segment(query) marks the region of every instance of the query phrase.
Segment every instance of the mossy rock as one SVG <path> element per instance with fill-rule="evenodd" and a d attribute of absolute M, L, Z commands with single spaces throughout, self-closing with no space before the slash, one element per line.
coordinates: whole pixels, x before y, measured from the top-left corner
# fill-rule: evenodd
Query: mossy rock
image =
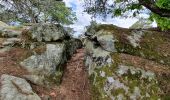
<path fill-rule="evenodd" d="M 111 58 L 112 56 L 113 63 L 110 65 L 105 64 L 104 66 L 98 66 L 94 60 L 91 64 L 94 68 L 89 78 L 90 79 L 92 95 L 92 100 L 111 100 L 115 99 L 128 100 L 132 99 L 147 100 L 152 100 L 165 99 L 169 98 L 168 94 L 170 93 L 168 88 L 170 88 L 170 82 L 168 78 L 169 74 L 170 76 L 170 71 L 169 67 L 162 65 L 152 61 L 137 57 L 138 56 L 133 56 L 125 54 L 117 53 L 111 53 Z M 132 59 L 133 60 L 128 60 L 128 59 Z M 146 64 L 141 64 L 144 63 Z"/>
<path fill-rule="evenodd" d="M 60 41 L 65 39 L 70 38 L 69 34 L 67 33 L 61 25 L 57 24 L 42 23 L 40 24 L 33 24 L 30 28 L 30 29 L 25 30 L 22 32 L 22 36 L 23 40 L 27 41 L 38 42 L 53 42 Z"/>
<path fill-rule="evenodd" d="M 157 36 L 151 37 L 155 33 L 150 33 L 150 31 L 141 31 L 147 33 L 141 33 L 140 41 L 136 43 L 138 45 L 134 46 L 126 37 L 134 35 L 129 34 L 123 35 L 115 35 L 111 32 L 106 32 L 107 35 L 111 34 L 118 38 L 115 42 L 115 47 L 117 50 L 117 52 L 110 52 L 104 49 L 97 40 L 96 37 L 104 35 L 101 33 L 106 31 L 102 30 L 97 32 L 96 34 L 88 35 L 88 37 L 85 41 L 86 59 L 85 57 L 86 62 L 85 64 L 88 68 L 89 77 L 91 85 L 92 95 L 92 100 L 132 100 L 153 100 L 164 99 L 168 98 L 169 90 L 170 86 L 170 82 L 167 78 L 170 74 L 170 66 L 166 63 L 162 64 L 156 59 L 160 57 L 166 57 L 164 58 L 159 58 L 162 60 L 168 59 L 168 55 L 165 56 L 165 53 L 169 52 L 167 48 L 168 47 L 166 43 L 169 41 L 168 37 L 158 32 Z M 157 47 L 161 45 L 165 45 L 166 49 L 155 49 Z M 126 30 L 130 32 L 130 31 L 134 34 L 134 32 L 138 32 L 138 30 Z M 106 63 L 107 59 L 111 59 L 111 64 Z M 146 55 L 142 54 L 145 50 Z M 109 27 L 107 29 L 111 30 Z M 158 55 L 153 54 L 157 53 Z M 152 44 L 151 46 L 148 44 Z M 117 37 L 121 36 L 120 38 Z M 141 55 L 138 54 L 141 53 Z M 116 30 L 119 31 L 121 30 Z"/>
<path fill-rule="evenodd" d="M 155 100 L 161 98 L 159 95 L 161 92 L 158 84 L 156 79 L 154 77 L 153 80 L 150 76 L 142 77 L 142 72 L 149 74 L 149 72 L 144 72 L 144 71 L 140 69 L 130 70 L 133 68 L 129 68 L 127 71 L 127 73 L 122 74 L 122 76 L 119 75 L 117 71 L 121 70 L 119 69 L 118 69 L 114 71 L 107 72 L 107 70 L 113 70 L 108 67 L 104 66 L 106 67 L 104 69 L 100 69 L 100 71 L 96 71 L 97 73 L 97 75 L 95 77 L 95 82 L 93 81 L 92 89 L 93 91 L 93 99 L 96 100 L 108 100 L 121 98 L 122 99 L 145 99 L 153 99 Z M 105 73 L 105 77 L 101 76 L 101 72 L 99 72 L 102 71 Z M 135 71 L 137 72 L 132 72 Z M 126 65 L 125 67 L 127 67 Z M 92 79 L 94 79 L 93 77 Z"/>
<path fill-rule="evenodd" d="M 103 37 L 107 35 L 107 37 L 114 37 L 114 45 L 112 45 L 116 50 L 112 52 L 124 53 L 132 55 L 138 56 L 151 60 L 161 63 L 161 64 L 170 65 L 170 34 L 169 34 L 165 32 L 161 32 L 149 30 L 145 30 L 139 29 L 140 30 L 134 29 L 130 29 L 122 28 L 112 25 L 105 24 L 101 24 L 101 25 L 92 26 L 89 28 L 87 30 L 86 34 L 88 38 L 97 44 L 102 47 L 106 47 L 108 41 L 107 40 L 109 39 L 105 39 L 105 42 L 101 42 L 100 43 L 99 38 Z M 110 47 L 108 46 L 107 48 L 109 49 Z M 109 45 L 111 43 L 110 41 Z M 105 50 L 107 49 L 105 48 L 104 48 Z M 106 44 L 103 44 L 104 43 Z"/>

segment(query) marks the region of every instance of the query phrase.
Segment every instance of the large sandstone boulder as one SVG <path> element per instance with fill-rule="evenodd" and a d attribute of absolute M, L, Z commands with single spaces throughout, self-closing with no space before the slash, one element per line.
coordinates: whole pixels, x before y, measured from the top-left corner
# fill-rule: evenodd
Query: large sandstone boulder
<path fill-rule="evenodd" d="M 23 37 L 26 37 L 24 38 L 34 41 L 41 42 L 45 41 L 43 42 L 50 42 L 54 41 L 53 42 L 62 40 L 66 38 L 69 38 L 69 35 L 64 29 L 61 25 L 57 24 L 56 24 L 40 23 L 39 24 L 35 24 L 31 26 L 29 30 L 27 30 L 22 33 Z"/>
<path fill-rule="evenodd" d="M 0 22 L 0 37 L 4 37 L 9 38 L 16 37 L 20 35 L 21 35 L 21 33 L 23 29 L 23 27 L 19 26 L 10 26 L 5 23 L 1 21 Z"/>
<path fill-rule="evenodd" d="M 3 40 L 5 41 L 3 43 L 2 41 L 2 46 L 11 46 L 16 44 L 14 43 L 18 43 L 21 42 L 21 39 L 17 38 L 8 38 Z"/>
<path fill-rule="evenodd" d="M 169 44 L 170 38 L 164 33 L 157 32 L 153 31 L 135 30 L 127 29 L 120 28 L 112 25 L 97 25 L 89 28 L 86 33 L 85 48 L 86 51 L 85 64 L 87 66 L 90 79 L 92 94 L 92 98 L 95 100 L 140 100 L 146 99 L 150 100 L 165 99 L 170 98 L 169 95 L 170 81 L 167 79 L 170 74 L 170 50 L 166 48 L 170 46 Z"/>
<path fill-rule="evenodd" d="M 3 27 L 8 27 L 8 24 L 4 23 L 5 22 L 0 21 L 0 25 L 1 29 Z"/>
<path fill-rule="evenodd" d="M 22 62 L 21 61 L 21 65 L 25 67 L 30 72 L 41 74 L 42 73 L 50 73 L 48 74 L 53 73 L 50 71 L 55 71 L 57 65 L 58 67 L 62 59 L 64 62 L 63 55 L 65 53 L 63 53 L 65 50 L 65 45 L 63 44 L 59 44 L 59 43 L 57 44 L 47 44 L 45 48 L 47 50 L 43 51 L 45 52 L 41 54 L 37 54 L 33 55 L 26 59 Z M 38 73 L 39 72 L 41 73 Z"/>
<path fill-rule="evenodd" d="M 44 48 L 42 47 L 40 47 L 39 51 L 36 52 L 40 52 L 40 49 L 46 49 L 40 54 L 39 54 L 35 52 L 35 54 L 26 59 L 19 64 L 28 70 L 28 71 L 34 75 L 44 76 L 49 77 L 52 75 L 52 77 L 53 75 L 54 77 L 57 72 L 57 71 L 61 71 L 62 72 L 62 68 L 61 65 L 65 62 L 66 62 L 67 58 L 66 60 L 66 53 L 65 55 L 66 49 L 65 44 L 61 43 L 57 43 L 53 44 L 46 44 Z M 59 82 L 62 75 L 62 73 L 61 74 L 57 74 L 59 75 L 55 77 L 61 77 L 58 80 Z M 38 83 L 36 84 L 40 84 L 42 85 L 46 83 Z M 41 79 L 42 82 L 42 78 L 38 78 Z M 45 78 L 44 80 L 46 80 Z"/>
<path fill-rule="evenodd" d="M 63 64 L 77 51 L 75 50 L 82 47 L 82 45 L 81 41 L 70 36 L 69 33 L 66 32 L 62 26 L 53 24 L 49 24 L 45 23 L 47 24 L 36 24 L 32 26 L 31 26 L 29 30 L 24 30 L 22 33 L 21 40 L 21 44 L 18 44 L 20 47 L 25 48 L 30 51 L 32 51 L 31 56 L 28 57 L 24 59 L 20 63 L 21 66 L 28 70 L 31 74 L 32 75 L 25 75 L 25 78 L 36 84 L 41 85 L 49 86 L 52 84 L 50 83 L 60 84 L 61 80 L 63 74 L 64 66 Z"/>
<path fill-rule="evenodd" d="M 29 83 L 24 79 L 13 76 L 7 75 L 6 76 L 5 74 L 1 76 L 1 86 L 2 84 L 0 91 L 0 96 L 1 94 L 0 99 L 3 100 L 41 100 L 39 96 L 35 93 L 33 91 Z"/>
<path fill-rule="evenodd" d="M 112 25 L 95 25 L 97 26 L 92 26 L 87 30 L 86 34 L 90 40 L 96 41 L 96 45 L 98 42 L 98 46 L 99 45 L 104 49 L 111 52 L 118 52 L 125 53 L 129 54 L 143 57 L 163 64 L 170 65 L 170 48 L 170 41 L 169 37 L 170 37 L 169 33 L 158 32 L 156 31 L 143 30 L 127 29 L 120 28 L 116 26 Z"/>
<path fill-rule="evenodd" d="M 0 37 L 7 37 L 8 38 L 17 37 L 21 35 L 22 29 L 21 30 L 19 29 L 14 29 L 10 27 L 8 28 L 4 28 L 0 30 Z"/>

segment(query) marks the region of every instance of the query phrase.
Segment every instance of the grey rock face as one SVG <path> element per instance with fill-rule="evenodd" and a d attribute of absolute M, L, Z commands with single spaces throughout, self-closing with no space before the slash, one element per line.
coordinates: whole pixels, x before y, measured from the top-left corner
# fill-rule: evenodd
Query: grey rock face
<path fill-rule="evenodd" d="M 107 51 L 114 52 L 116 52 L 115 45 L 114 41 L 115 42 L 116 41 L 113 36 L 114 35 L 101 35 L 103 36 L 98 36 L 98 38 L 97 39 L 101 46 L 101 47 Z"/>
<path fill-rule="evenodd" d="M 31 27 L 29 30 L 24 30 L 21 37 L 22 43 L 22 47 L 33 51 L 32 56 L 30 56 L 22 61 L 20 64 L 20 65 L 28 70 L 32 75 L 26 75 L 26 78 L 32 82 L 36 84 L 42 85 L 49 86 L 51 82 L 60 83 L 60 82 L 63 72 L 64 67 L 62 66 L 76 50 L 82 46 L 82 44 L 80 40 L 73 38 L 67 33 L 61 25 L 50 24 L 46 23 L 42 24 L 36 24 L 32 26 Z"/>
<path fill-rule="evenodd" d="M 4 46 L 13 45 L 14 44 L 21 41 L 19 38 L 9 38 L 1 44 Z"/>
<path fill-rule="evenodd" d="M 46 47 L 46 51 L 40 55 L 37 54 L 33 55 L 30 57 L 26 59 L 20 64 L 24 67 L 30 72 L 39 75 L 37 74 L 45 75 L 49 75 L 55 72 L 57 66 L 59 66 L 61 62 L 65 60 L 64 57 L 65 45 L 61 43 L 58 43 L 54 44 L 47 44 Z"/>
<path fill-rule="evenodd" d="M 85 48 L 86 52 L 86 58 L 85 56 L 86 61 L 85 62 L 85 66 L 88 66 L 89 75 L 91 75 L 94 71 L 95 68 L 99 68 L 104 65 L 108 65 L 112 64 L 112 60 L 110 54 L 110 52 L 104 50 L 103 51 L 101 47 L 96 47 L 94 43 L 91 41 L 87 39 L 85 44 L 86 44 Z"/>
<path fill-rule="evenodd" d="M 117 40 L 113 35 L 112 32 L 108 31 L 106 31 L 102 29 L 100 31 L 96 31 L 95 28 L 95 26 L 91 26 L 89 30 L 87 31 L 85 35 L 87 35 L 89 39 L 94 40 L 92 41 L 97 42 L 95 43 L 99 45 L 105 50 L 111 52 L 116 52 L 115 43 Z"/>
<path fill-rule="evenodd" d="M 3 53 L 8 51 L 12 48 L 9 46 L 5 46 L 7 47 L 2 47 L 4 48 L 0 49 L 0 53 Z"/>
<path fill-rule="evenodd" d="M 21 36 L 21 31 L 18 31 L 10 29 L 2 28 L 0 31 L 1 38 L 2 37 L 6 37 L 10 38 L 19 36 L 20 34 Z"/>
<path fill-rule="evenodd" d="M 1 83 L 2 85 L 0 93 L 1 94 L 0 99 L 3 100 L 41 100 L 39 96 L 38 95 L 34 93 L 29 83 L 24 79 L 13 76 L 7 75 L 5 75 L 5 74 L 1 76 Z"/>
<path fill-rule="evenodd" d="M 143 35 L 145 34 L 141 31 L 135 31 L 137 32 L 132 32 L 132 35 L 127 37 L 127 38 L 133 47 L 136 47 L 140 46 L 139 43 L 142 37 L 142 35 Z"/>
<path fill-rule="evenodd" d="M 72 38 L 73 39 L 71 39 L 67 41 L 66 41 L 65 45 L 66 43 L 66 52 L 68 56 L 70 56 L 74 54 L 76 50 L 77 49 L 82 47 L 82 43 L 81 40 Z"/>
<path fill-rule="evenodd" d="M 129 28 L 132 29 L 146 29 L 154 27 L 153 26 L 153 22 L 147 19 L 142 19 L 144 18 L 140 19 Z"/>
<path fill-rule="evenodd" d="M 32 50 L 33 50 L 34 54 L 21 62 L 20 65 L 29 71 L 33 75 L 27 75 L 26 78 L 32 82 L 39 85 L 44 85 L 48 86 L 50 85 L 49 81 L 53 81 L 58 84 L 59 84 L 63 73 L 63 69 L 64 69 L 62 65 L 63 64 L 67 61 L 72 54 L 75 53 L 76 49 L 81 47 L 81 43 L 79 40 L 79 42 L 74 39 L 71 40 L 62 42 L 51 42 L 50 44 L 48 43 L 40 43 L 44 45 L 39 47 L 36 47 L 36 45 L 33 45 Z M 34 52 L 34 50 L 35 50 L 37 51 Z M 49 78 L 50 80 L 48 80 Z"/>
<path fill-rule="evenodd" d="M 36 24 L 31 27 L 30 30 L 31 35 L 32 39 L 33 39 L 40 42 L 43 41 L 48 41 L 46 42 L 53 41 L 62 40 L 67 37 L 69 36 L 62 26 L 53 24 L 49 24 L 45 23 L 46 24 Z"/>
<path fill-rule="evenodd" d="M 5 23 L 1 21 L 0 22 L 0 37 L 9 37 L 10 38 L 19 36 L 21 33 L 21 31 L 17 30 L 14 29 L 18 28 L 19 30 L 19 27 L 16 27 L 10 26 Z"/>
<path fill-rule="evenodd" d="M 40 76 L 42 75 L 24 75 L 24 78 L 30 81 L 35 84 L 40 85 L 48 85 L 49 83 L 50 82 L 46 81 L 44 75 Z"/>
<path fill-rule="evenodd" d="M 129 100 L 148 99 L 160 99 L 160 96 L 158 94 L 162 92 L 161 88 L 158 84 L 158 79 L 156 76 L 156 72 L 150 69 L 146 70 L 145 68 L 141 67 L 140 68 L 140 64 L 135 64 L 138 60 L 139 59 L 134 59 L 133 63 L 128 60 L 133 56 L 126 56 L 128 57 L 122 56 L 122 52 L 120 52 L 119 48 L 127 49 L 126 53 L 137 50 L 133 48 L 138 48 L 142 45 L 140 45 L 140 40 L 145 37 L 143 31 L 134 31 L 126 29 L 116 27 L 112 25 L 98 25 L 100 26 L 90 28 L 86 34 L 86 38 L 87 37 L 84 41 L 86 54 L 85 61 L 85 65 L 88 69 L 88 72 L 90 79 L 92 90 L 92 99 L 97 100 L 124 100 L 131 99 Z M 151 48 L 146 48 L 147 51 Z M 127 60 L 123 60 L 124 58 L 129 59 Z M 129 47 L 133 47 L 130 50 Z M 126 44 L 128 45 L 123 45 Z"/>

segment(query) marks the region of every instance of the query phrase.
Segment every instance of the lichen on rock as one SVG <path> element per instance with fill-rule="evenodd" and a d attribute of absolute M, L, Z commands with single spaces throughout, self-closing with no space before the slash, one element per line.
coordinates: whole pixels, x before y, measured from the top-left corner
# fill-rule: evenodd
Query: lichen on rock
<path fill-rule="evenodd" d="M 32 55 L 24 59 L 20 63 L 21 66 L 29 71 L 32 75 L 26 75 L 26 78 L 35 84 L 41 85 L 50 86 L 50 84 L 54 83 L 59 85 L 61 83 L 61 79 L 63 75 L 64 66 L 63 66 L 66 62 L 76 51 L 76 49 L 81 48 L 82 46 L 82 44 L 80 40 L 72 37 L 67 33 L 61 25 L 58 25 L 45 23 L 43 24 L 35 24 L 28 29 L 27 30 L 23 30 L 21 37 L 21 45 L 18 47 L 24 48 L 32 52 Z"/>
<path fill-rule="evenodd" d="M 126 99 L 130 99 L 134 100 L 139 99 L 158 99 L 160 98 L 159 93 L 163 92 L 161 91 L 154 73 L 150 71 L 146 71 L 139 68 L 136 68 L 132 66 L 120 65 L 115 68 L 114 64 L 111 66 L 104 66 L 100 68 L 97 68 L 93 70 L 94 73 L 90 75 L 91 77 L 92 87 L 94 98 L 93 98 L 94 100 L 98 99 L 105 100 L 114 100 L 119 98 Z M 104 74 L 102 77 L 101 74 L 101 70 Z"/>
<path fill-rule="evenodd" d="M 136 47 L 140 45 L 139 43 L 140 43 L 141 38 L 143 34 L 143 32 L 141 31 L 135 31 L 137 32 L 132 32 L 132 35 L 127 37 L 127 38 L 133 47 Z"/>
<path fill-rule="evenodd" d="M 138 100 L 149 99 L 156 100 L 164 98 L 167 94 L 160 84 L 160 80 L 159 75 L 157 72 L 157 62 L 161 66 L 159 70 L 164 70 L 164 72 L 161 71 L 161 74 L 170 73 L 170 71 L 168 68 L 170 63 L 170 56 L 168 55 L 170 52 L 167 48 L 168 45 L 164 46 L 170 41 L 168 37 L 170 35 L 165 35 L 165 33 L 161 32 L 146 30 L 126 29 L 117 27 L 113 25 L 105 25 L 107 24 L 102 25 L 98 25 L 92 26 L 87 29 L 85 43 L 86 56 L 85 60 L 85 64 L 88 69 L 88 71 L 91 83 L 92 94 L 93 100 Z M 132 55 L 127 57 L 135 56 L 140 58 L 145 59 L 149 62 L 155 63 L 152 68 L 147 68 L 151 66 L 145 64 L 143 61 L 143 66 L 138 64 L 136 63 L 139 62 L 139 59 L 134 59 L 133 63 L 127 60 L 123 60 L 121 54 Z M 166 81 L 165 86 L 166 84 L 166 88 L 170 82 Z M 160 50 L 160 46 L 165 49 Z M 110 48 L 114 48 L 116 50 L 110 50 Z M 107 45 L 111 43 L 113 45 Z M 165 62 L 161 63 L 160 61 Z M 163 69 L 167 69 L 167 71 L 165 70 Z"/>
<path fill-rule="evenodd" d="M 25 38 L 31 39 L 33 41 L 43 42 L 44 41 L 49 42 L 53 41 L 62 40 L 65 38 L 69 37 L 69 35 L 64 29 L 61 25 L 51 24 L 46 23 L 42 24 L 35 24 L 30 27 L 30 29 L 24 32 L 23 33 L 24 36 L 23 37 L 26 35 L 28 36 Z"/>
<path fill-rule="evenodd" d="M 3 100 L 41 100 L 39 96 L 35 93 L 33 91 L 29 83 L 24 79 L 13 76 L 7 75 L 6 76 L 5 74 L 1 76 L 1 82 L 2 86 L 0 90 L 0 99 Z"/>
<path fill-rule="evenodd" d="M 65 45 L 61 43 L 57 43 L 55 44 L 47 44 L 46 47 L 46 51 L 43 53 L 39 55 L 40 54 L 37 54 L 33 55 L 26 59 L 22 62 L 20 63 L 21 65 L 22 66 L 27 69 L 27 70 L 35 75 L 43 75 L 47 77 L 51 76 L 49 75 L 54 75 L 57 69 L 62 69 L 58 67 L 66 61 L 66 55 L 64 55 L 65 47 Z M 61 74 L 60 77 L 62 76 Z"/>
<path fill-rule="evenodd" d="M 170 65 L 170 50 L 166 49 L 166 48 L 170 48 L 170 45 L 169 34 L 168 34 L 161 32 L 154 31 L 148 30 L 127 29 L 121 28 L 113 25 L 101 24 L 97 24 L 97 25 L 89 27 L 89 28 L 86 33 L 87 37 L 95 43 L 97 44 L 104 49 L 108 51 L 124 53 L 142 57 L 148 59 L 153 60 L 166 65 Z M 165 52 L 164 48 L 165 49 L 167 50 Z"/>

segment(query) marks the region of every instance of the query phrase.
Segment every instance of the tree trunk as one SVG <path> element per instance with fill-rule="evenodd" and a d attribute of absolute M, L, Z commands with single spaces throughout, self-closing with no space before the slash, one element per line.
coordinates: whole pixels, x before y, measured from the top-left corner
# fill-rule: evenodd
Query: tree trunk
<path fill-rule="evenodd" d="M 154 13 L 160 15 L 162 17 L 166 17 L 170 18 L 170 10 L 168 9 L 159 8 L 159 7 L 155 5 L 155 1 L 153 2 L 150 0 L 138 0 L 139 2 L 139 4 L 143 5 L 145 7 L 150 10 Z"/>

